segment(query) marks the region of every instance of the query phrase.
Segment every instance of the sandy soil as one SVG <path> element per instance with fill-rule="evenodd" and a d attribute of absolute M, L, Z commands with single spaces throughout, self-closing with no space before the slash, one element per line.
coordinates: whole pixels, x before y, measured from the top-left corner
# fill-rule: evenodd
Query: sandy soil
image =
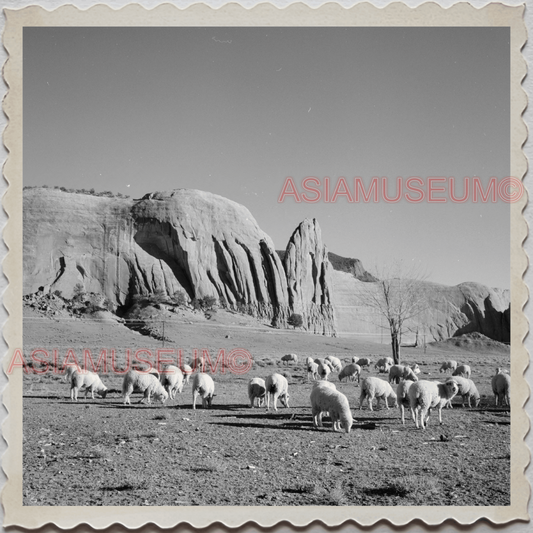
<path fill-rule="evenodd" d="M 430 348 L 404 348 L 403 360 L 421 365 L 421 379 L 438 379 L 440 363 L 451 358 L 471 366 L 482 398 L 479 408 L 461 408 L 461 399 L 454 399 L 454 409 L 443 411 L 444 425 L 439 427 L 437 413 L 432 413 L 427 431 L 417 430 L 410 419 L 402 426 L 398 409 L 359 410 L 359 384 L 333 382 L 348 398 L 355 421 L 351 433 L 333 433 L 326 417 L 324 430 L 313 430 L 309 398 L 311 387 L 302 363 L 306 356 L 335 355 L 343 360 L 351 356 L 389 356 L 390 346 L 360 342 L 355 338 L 327 338 L 290 330 L 279 331 L 240 315 L 217 313 L 211 320 L 192 314 L 170 317 L 165 314 L 165 349 L 181 349 L 186 357 L 196 349 L 209 349 L 213 364 L 220 349 L 245 348 L 254 359 L 249 373 L 240 376 L 220 367 L 215 374 L 216 392 L 212 410 L 193 409 L 190 385 L 173 401 L 161 404 L 123 406 L 120 392 L 122 377 L 109 373 L 101 377 L 112 392 L 104 399 L 69 401 L 70 386 L 58 374 L 24 375 L 23 504 L 29 505 L 492 505 L 510 504 L 510 412 L 494 406 L 490 380 L 496 366 L 509 367 L 509 354 Z M 95 361 L 102 349 L 115 350 L 116 367 L 125 362 L 126 349 L 157 351 L 164 343 L 139 334 L 115 322 L 48 318 L 26 309 L 24 325 L 25 356 L 29 359 L 32 349 L 57 350 L 61 361 L 71 348 L 82 361 L 84 349 L 90 349 Z M 251 377 L 265 377 L 275 372 L 283 373 L 289 379 L 290 408 L 279 408 L 277 413 L 248 407 L 247 384 Z M 278 359 L 285 353 L 297 353 L 301 363 L 284 367 Z M 378 375 L 372 367 L 362 375 Z M 133 403 L 142 397 L 134 394 Z"/>

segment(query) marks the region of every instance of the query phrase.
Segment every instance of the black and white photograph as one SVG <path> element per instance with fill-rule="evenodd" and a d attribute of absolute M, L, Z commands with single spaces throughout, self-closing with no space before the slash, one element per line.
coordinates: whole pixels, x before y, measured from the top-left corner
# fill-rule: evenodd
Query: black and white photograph
<path fill-rule="evenodd" d="M 19 290 L 22 303 L 22 345 L 5 365 L 6 373 L 22 375 L 22 507 L 55 507 L 376 507 L 445 508 L 510 508 L 512 501 L 512 425 L 515 394 L 511 383 L 521 344 L 513 341 L 514 318 L 511 211 L 526 195 L 520 176 L 512 176 L 512 38 L 510 26 L 292 26 L 288 25 L 84 26 L 25 25 L 22 35 L 22 273 Z"/>

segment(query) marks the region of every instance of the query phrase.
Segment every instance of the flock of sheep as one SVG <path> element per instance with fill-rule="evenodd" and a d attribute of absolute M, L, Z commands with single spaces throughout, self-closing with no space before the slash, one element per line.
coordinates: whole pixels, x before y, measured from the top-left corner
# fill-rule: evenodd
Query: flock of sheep
<path fill-rule="evenodd" d="M 339 381 L 346 379 L 360 383 L 359 410 L 367 400 L 369 409 L 373 411 L 373 400 L 377 399 L 378 408 L 382 401 L 386 407 L 398 405 L 403 425 L 405 421 L 405 408 L 409 408 L 416 427 L 425 429 L 432 409 L 438 409 L 439 421 L 442 425 L 442 410 L 445 406 L 451 408 L 451 401 L 454 396 L 461 395 L 464 405 L 466 399 L 469 407 L 480 405 L 480 396 L 475 384 L 471 379 L 471 368 L 467 365 L 458 365 L 456 361 L 445 361 L 440 368 L 441 373 L 451 371 L 451 377 L 442 382 L 419 380 L 417 374 L 421 373 L 417 364 L 411 366 L 395 364 L 390 357 L 380 358 L 375 365 L 377 372 L 388 374 L 388 381 L 372 376 L 361 378 L 362 368 L 369 368 L 372 362 L 369 358 L 352 357 L 344 367 L 338 357 L 330 356 L 323 358 L 306 358 L 307 381 L 315 380 L 310 395 L 310 399 L 314 428 L 322 427 L 322 419 L 324 415 L 330 416 L 333 430 L 349 433 L 353 424 L 353 418 L 347 397 L 336 389 L 335 385 L 327 380 L 332 373 L 337 371 Z M 167 364 L 160 373 L 156 371 L 129 370 L 124 376 L 122 390 L 125 404 L 130 404 L 130 397 L 133 392 L 143 392 L 142 402 L 151 403 L 152 398 L 163 403 L 169 398 L 174 399 L 193 374 L 192 384 L 193 410 L 199 396 L 202 400 L 203 409 L 211 407 L 216 385 L 210 375 L 202 372 L 194 372 L 190 366 L 184 364 L 182 368 Z M 271 403 L 276 412 L 278 398 L 284 407 L 289 407 L 289 385 L 287 379 L 279 373 L 275 373 L 264 379 L 255 376 L 248 382 L 248 396 L 251 408 L 265 405 L 269 411 Z M 69 365 L 65 377 L 71 383 L 71 400 L 77 400 L 80 389 L 85 388 L 85 398 L 90 393 L 94 400 L 94 392 L 105 398 L 108 390 L 96 373 Z M 496 405 L 510 404 L 510 375 L 498 368 L 491 382 Z M 280 358 L 284 364 L 298 363 L 297 355 L 289 354 Z M 395 391 L 391 384 L 397 385 Z"/>

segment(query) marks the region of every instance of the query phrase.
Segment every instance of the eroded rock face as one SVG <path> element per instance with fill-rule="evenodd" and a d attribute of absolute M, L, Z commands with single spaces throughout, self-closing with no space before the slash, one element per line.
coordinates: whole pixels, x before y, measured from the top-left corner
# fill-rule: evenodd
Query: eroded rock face
<path fill-rule="evenodd" d="M 24 191 L 24 294 L 36 292 L 41 286 L 46 291 L 60 290 L 67 297 L 71 297 L 76 284 L 81 283 L 87 292 L 101 292 L 118 305 L 125 305 L 133 295 L 148 295 L 158 292 L 169 296 L 182 289 L 191 297 L 222 296 L 231 304 L 243 303 L 251 313 L 284 326 L 289 315 L 288 297 L 285 272 L 271 240 L 259 227 L 249 211 L 241 205 L 211 193 L 191 190 L 179 190 L 151 194 L 140 200 L 101 197 L 63 192 L 52 189 L 32 189 Z"/>
<path fill-rule="evenodd" d="M 304 326 L 307 330 L 326 335 L 336 335 L 335 318 L 331 295 L 331 266 L 328 259 L 327 249 L 322 242 L 320 226 L 316 220 L 306 219 L 296 229 L 290 239 L 286 249 L 283 262 L 287 278 L 289 304 L 293 312 L 302 315 Z"/>
<path fill-rule="evenodd" d="M 415 343 L 417 331 L 421 344 L 425 334 L 427 342 L 438 341 L 467 333 L 478 332 L 500 342 L 510 342 L 510 291 L 490 288 L 478 283 L 463 283 L 456 286 L 447 286 L 431 282 L 419 281 L 423 299 L 423 312 L 409 323 L 409 330 L 401 340 L 405 343 Z M 333 289 L 335 296 L 336 316 L 339 335 L 357 333 L 379 342 L 390 343 L 385 321 L 383 317 L 373 309 L 365 306 L 363 294 L 369 291 L 378 290 L 377 283 L 363 283 L 346 272 L 333 271 Z"/>

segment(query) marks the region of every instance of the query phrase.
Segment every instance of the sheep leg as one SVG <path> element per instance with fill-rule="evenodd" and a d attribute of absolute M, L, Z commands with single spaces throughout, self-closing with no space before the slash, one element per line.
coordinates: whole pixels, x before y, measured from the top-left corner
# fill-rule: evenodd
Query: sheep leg
<path fill-rule="evenodd" d="M 197 409 L 196 408 L 197 391 L 194 391 L 193 394 L 193 410 Z"/>
<path fill-rule="evenodd" d="M 361 390 L 360 401 L 360 405 L 359 409 L 362 410 L 364 400 L 366 395 L 364 390 Z"/>
<path fill-rule="evenodd" d="M 404 405 L 402 404 L 400 404 L 401 416 L 401 420 L 403 425 L 405 425 L 405 420 L 404 416 L 405 412 Z"/>
<path fill-rule="evenodd" d="M 441 425 L 443 424 L 442 419 L 442 408 L 439 406 L 438 412 L 439 416 L 439 424 Z"/>
<path fill-rule="evenodd" d="M 278 393 L 274 393 L 273 398 L 274 411 L 278 412 L 277 411 L 277 407 Z"/>
<path fill-rule="evenodd" d="M 369 394 L 367 398 L 369 409 L 371 411 L 373 411 L 373 404 L 374 396 L 373 394 Z M 379 404 L 379 400 L 378 398 L 378 402 Z"/>

